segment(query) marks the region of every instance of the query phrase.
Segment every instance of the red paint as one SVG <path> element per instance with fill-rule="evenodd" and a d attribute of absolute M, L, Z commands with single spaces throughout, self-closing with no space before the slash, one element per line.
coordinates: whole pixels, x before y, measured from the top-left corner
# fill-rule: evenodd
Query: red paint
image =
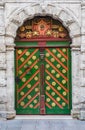
<path fill-rule="evenodd" d="M 40 103 L 41 101 L 40 106 L 40 114 L 45 114 L 45 95 L 41 95 L 41 98 L 40 101 L 41 99 Z"/>
<path fill-rule="evenodd" d="M 46 42 L 38 42 L 38 46 L 41 47 L 45 47 L 46 46 Z"/>

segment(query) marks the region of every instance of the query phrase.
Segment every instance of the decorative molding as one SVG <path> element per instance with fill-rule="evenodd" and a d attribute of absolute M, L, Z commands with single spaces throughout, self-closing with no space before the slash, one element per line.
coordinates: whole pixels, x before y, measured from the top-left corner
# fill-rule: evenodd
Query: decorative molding
<path fill-rule="evenodd" d="M 12 16 L 10 16 L 8 21 L 9 21 L 6 28 L 6 35 L 9 36 L 7 35 L 14 37 L 15 39 L 17 27 L 18 28 L 23 22 L 24 21 L 28 18 L 26 17 L 31 18 L 35 17 L 33 16 L 39 15 L 43 16 L 43 14 L 41 10 L 41 6 L 40 8 L 39 4 L 36 4 L 30 7 L 28 6 L 27 8 L 27 5 L 25 9 L 25 6 L 23 10 L 23 8 L 19 10 L 19 9 L 15 11 L 16 12 L 10 15 Z M 77 21 L 76 21 L 74 16 L 72 15 L 72 11 L 70 14 L 70 11 L 61 7 L 58 5 L 58 7 L 54 8 L 56 7 L 53 7 L 49 9 L 45 8 L 45 15 L 49 15 L 53 17 L 55 17 L 56 14 L 56 18 L 61 20 L 62 22 L 63 20 L 63 25 L 67 27 L 70 31 L 70 37 L 75 37 L 72 35 L 78 35 L 79 32 L 74 30 L 74 29 L 76 25 L 76 30 L 80 30 L 80 28 Z M 33 6 L 36 6 L 36 10 L 35 10 Z M 21 24 L 16 25 L 16 20 L 18 24 L 19 23 Z M 32 12 L 29 11 L 32 10 Z M 48 3 L 47 5 L 49 5 Z M 22 14 L 23 12 L 23 16 Z M 11 19 L 11 23 L 10 21 Z"/>

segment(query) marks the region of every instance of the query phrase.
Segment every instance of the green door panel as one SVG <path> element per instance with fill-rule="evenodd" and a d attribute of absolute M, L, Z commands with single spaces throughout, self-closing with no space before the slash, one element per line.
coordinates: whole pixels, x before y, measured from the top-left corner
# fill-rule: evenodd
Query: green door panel
<path fill-rule="evenodd" d="M 40 94 L 39 77 L 40 70 L 39 69 L 39 49 L 32 49 L 34 48 L 30 49 L 29 48 L 27 49 L 18 49 L 20 48 L 16 49 L 16 79 L 15 77 L 16 81 L 16 108 L 17 114 L 39 114 L 39 108 L 40 104 L 39 99 Z"/>
<path fill-rule="evenodd" d="M 71 104 L 70 105 L 71 101 L 71 92 L 70 92 L 71 90 L 70 75 L 69 76 L 70 72 L 70 65 L 69 61 L 70 55 L 70 49 L 68 48 L 49 48 L 45 49 L 45 94 L 46 110 L 46 114 L 70 114 Z"/>

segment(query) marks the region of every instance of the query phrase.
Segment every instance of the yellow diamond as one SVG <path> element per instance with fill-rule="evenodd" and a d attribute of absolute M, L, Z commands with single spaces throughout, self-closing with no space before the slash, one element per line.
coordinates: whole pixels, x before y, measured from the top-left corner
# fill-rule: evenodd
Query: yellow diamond
<path fill-rule="evenodd" d="M 62 58 L 61 61 L 64 62 L 65 62 L 65 58 Z"/>
<path fill-rule="evenodd" d="M 48 53 L 46 53 L 46 57 L 49 57 L 51 55 Z"/>
<path fill-rule="evenodd" d="M 30 55 L 30 52 L 26 52 L 25 55 L 28 56 Z"/>
<path fill-rule="evenodd" d="M 26 103 L 22 102 L 20 104 L 21 106 L 25 106 L 23 105 Z"/>
<path fill-rule="evenodd" d="M 56 74 L 56 77 L 59 78 L 60 76 L 60 74 Z"/>
<path fill-rule="evenodd" d="M 36 58 L 36 56 L 33 56 L 32 59 L 35 60 Z"/>
<path fill-rule="evenodd" d="M 30 88 L 31 88 L 31 84 L 28 84 L 27 87 Z"/>
<path fill-rule="evenodd" d="M 51 62 L 54 62 L 56 60 L 53 58 L 51 58 Z"/>
<path fill-rule="evenodd" d="M 19 70 L 19 74 L 22 74 L 22 72 L 23 71 Z"/>
<path fill-rule="evenodd" d="M 24 65 L 24 68 L 27 68 L 27 65 Z"/>
<path fill-rule="evenodd" d="M 55 53 L 56 53 L 56 49 L 53 49 L 52 52 Z"/>
<path fill-rule="evenodd" d="M 22 50 L 18 50 L 18 54 L 21 54 L 22 52 Z"/>
<path fill-rule="evenodd" d="M 46 68 L 49 68 L 51 66 L 48 64 L 46 64 Z"/>
<path fill-rule="evenodd" d="M 30 104 L 29 107 L 32 108 L 33 108 L 33 104 Z"/>
<path fill-rule="evenodd" d="M 49 80 L 50 80 L 50 76 L 47 76 L 46 79 Z"/>
<path fill-rule="evenodd" d="M 34 80 L 37 81 L 38 79 L 37 75 L 35 78 L 34 76 Z"/>
<path fill-rule="evenodd" d="M 62 66 L 59 64 L 57 64 L 56 67 L 59 68 Z"/>
<path fill-rule="evenodd" d="M 38 66 L 36 65 L 33 67 L 36 69 L 38 69 Z"/>
<path fill-rule="evenodd" d="M 27 98 L 30 99 L 31 99 L 31 95 L 28 95 Z"/>
<path fill-rule="evenodd" d="M 21 93 L 20 91 L 20 95 L 23 96 L 24 94 L 23 90 Z"/>
<path fill-rule="evenodd" d="M 40 90 L 37 88 L 35 88 L 35 92 L 38 92 Z"/>
<path fill-rule="evenodd" d="M 55 72 L 55 70 L 52 70 L 51 73 L 54 74 Z"/>
<path fill-rule="evenodd" d="M 50 102 L 50 98 L 47 98 L 46 101 L 49 102 Z"/>
<path fill-rule="evenodd" d="M 50 88 L 49 85 L 48 87 L 47 85 L 46 90 L 48 90 L 49 92 Z"/>
<path fill-rule="evenodd" d="M 64 91 L 63 94 L 65 96 L 68 94 Z"/>
<path fill-rule="evenodd" d="M 61 56 L 61 54 L 57 54 L 57 57 L 60 58 Z"/>
<path fill-rule="evenodd" d="M 22 77 L 22 82 L 25 82 L 26 80 L 25 76 L 23 79 Z"/>
<path fill-rule="evenodd" d="M 62 83 L 65 84 L 66 82 L 66 80 L 62 80 Z"/>
<path fill-rule="evenodd" d="M 63 52 L 67 52 L 66 51 L 65 47 L 64 49 L 62 49 Z"/>
<path fill-rule="evenodd" d="M 58 97 L 55 99 L 59 102 L 61 99 L 62 98 Z"/>
<path fill-rule="evenodd" d="M 28 61 L 28 65 L 31 65 L 33 63 L 30 61 Z"/>
<path fill-rule="evenodd" d="M 61 90 L 61 87 L 59 86 L 56 88 L 59 90 Z"/>
<path fill-rule="evenodd" d="M 56 82 L 52 82 L 52 85 L 55 86 L 56 84 Z"/>
<path fill-rule="evenodd" d="M 36 103 L 38 102 L 36 98 L 33 102 Z"/>
<path fill-rule="evenodd" d="M 54 96 L 55 96 L 55 92 L 52 92 L 51 95 Z"/>
<path fill-rule="evenodd" d="M 67 104 L 64 102 L 63 101 L 62 106 L 65 106 Z"/>
<path fill-rule="evenodd" d="M 63 68 L 62 73 L 66 73 L 66 70 L 64 69 Z"/>
<path fill-rule="evenodd" d="M 23 62 L 24 60 L 23 56 L 22 58 L 19 59 Z"/>
<path fill-rule="evenodd" d="M 57 105 L 53 102 L 52 105 L 54 107 Z"/>

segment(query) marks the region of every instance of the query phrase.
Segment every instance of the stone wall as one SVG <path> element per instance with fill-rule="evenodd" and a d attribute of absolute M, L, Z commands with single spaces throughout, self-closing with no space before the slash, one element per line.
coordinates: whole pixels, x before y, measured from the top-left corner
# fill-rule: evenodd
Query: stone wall
<path fill-rule="evenodd" d="M 85 119 L 85 57 L 85 29 L 85 4 L 84 0 L 0 0 L 0 88 L 1 92 L 0 97 L 0 117 L 5 118 L 11 118 L 15 117 L 16 114 L 14 106 L 15 102 L 14 90 L 15 86 L 14 81 L 14 49 L 15 43 L 14 45 L 14 40 L 16 36 L 16 32 L 19 26 L 21 26 L 26 19 L 30 19 L 34 17 L 35 16 L 43 16 L 47 15 L 52 17 L 61 21 L 62 23 L 69 31 L 70 36 L 72 40 L 71 48 L 72 60 L 72 116 L 76 118 L 78 118 L 82 120 Z"/>

